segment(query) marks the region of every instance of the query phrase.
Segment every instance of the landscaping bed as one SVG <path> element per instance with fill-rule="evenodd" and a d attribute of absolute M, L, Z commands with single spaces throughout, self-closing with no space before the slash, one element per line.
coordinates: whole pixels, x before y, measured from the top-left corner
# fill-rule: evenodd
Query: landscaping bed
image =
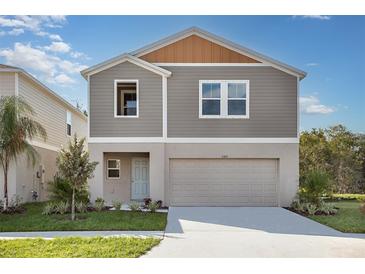
<path fill-rule="evenodd" d="M 313 220 L 343 232 L 354 233 L 365 233 L 365 214 L 361 213 L 359 209 L 360 205 L 360 201 L 354 200 L 349 201 L 343 200 L 344 201 L 333 202 L 336 207 L 338 208 L 338 212 L 334 215 L 330 215 L 326 216 L 317 215 L 307 216 L 309 218 Z"/>
<path fill-rule="evenodd" d="M 82 213 L 78 213 L 75 221 L 70 221 L 70 214 L 59 214 L 47 215 L 41 214 L 46 203 L 28 203 L 23 205 L 25 209 L 24 213 L 10 214 L 0 214 L 0 232 L 31 231 L 74 231 L 78 230 L 82 231 L 113 230 L 150 231 L 157 231 L 164 230 L 167 222 L 167 213 L 138 212 L 118 210 L 107 210 L 98 212 L 94 211 Z"/>
<path fill-rule="evenodd" d="M 0 258 L 137 258 L 144 254 L 160 242 L 160 239 L 152 238 L 115 237 L 104 238 L 100 237 L 87 238 L 71 237 L 65 238 L 58 238 L 51 240 L 39 239 L 41 238 L 32 239 L 0 240 Z"/>

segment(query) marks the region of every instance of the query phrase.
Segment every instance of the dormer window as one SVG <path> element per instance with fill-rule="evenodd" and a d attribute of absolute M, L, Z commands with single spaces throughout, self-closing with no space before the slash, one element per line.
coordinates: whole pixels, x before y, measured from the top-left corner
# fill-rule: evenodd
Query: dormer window
<path fill-rule="evenodd" d="M 115 105 L 115 117 L 132 117 L 137 118 L 139 113 L 138 112 L 138 108 L 139 104 L 138 99 L 138 80 L 115 80 L 114 89 L 115 97 L 114 95 Z"/>

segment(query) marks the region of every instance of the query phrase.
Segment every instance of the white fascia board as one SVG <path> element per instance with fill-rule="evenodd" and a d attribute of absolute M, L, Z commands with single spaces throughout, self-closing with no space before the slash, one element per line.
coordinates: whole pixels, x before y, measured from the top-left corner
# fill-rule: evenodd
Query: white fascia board
<path fill-rule="evenodd" d="M 82 76 L 86 79 L 87 79 L 87 77 L 105 70 L 114 66 L 125 62 L 129 62 L 153 72 L 159 75 L 169 77 L 171 74 L 171 72 L 155 65 L 138 58 L 139 57 L 132 56 L 128 54 L 123 54 L 91 67 L 85 70 L 81 71 Z"/>

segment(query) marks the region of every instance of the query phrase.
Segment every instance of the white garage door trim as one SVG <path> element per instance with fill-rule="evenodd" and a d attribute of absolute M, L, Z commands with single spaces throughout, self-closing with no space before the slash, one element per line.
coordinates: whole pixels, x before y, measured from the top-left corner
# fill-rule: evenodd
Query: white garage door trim
<path fill-rule="evenodd" d="M 171 206 L 279 206 L 279 160 L 272 158 L 265 159 L 259 158 L 236 158 L 232 159 L 212 158 L 171 158 L 169 161 L 169 187 L 168 185 L 169 201 Z M 231 183 L 221 183 L 222 181 Z"/>

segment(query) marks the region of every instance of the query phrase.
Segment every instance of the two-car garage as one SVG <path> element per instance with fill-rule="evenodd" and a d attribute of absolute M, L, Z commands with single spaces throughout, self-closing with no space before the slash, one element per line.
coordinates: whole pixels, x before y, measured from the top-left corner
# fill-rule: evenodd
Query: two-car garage
<path fill-rule="evenodd" d="M 200 159 L 174 158 L 169 160 L 169 189 L 170 205 L 175 206 L 278 206 L 279 185 L 279 159 L 247 159 L 243 158 L 233 159 L 210 158 Z"/>

